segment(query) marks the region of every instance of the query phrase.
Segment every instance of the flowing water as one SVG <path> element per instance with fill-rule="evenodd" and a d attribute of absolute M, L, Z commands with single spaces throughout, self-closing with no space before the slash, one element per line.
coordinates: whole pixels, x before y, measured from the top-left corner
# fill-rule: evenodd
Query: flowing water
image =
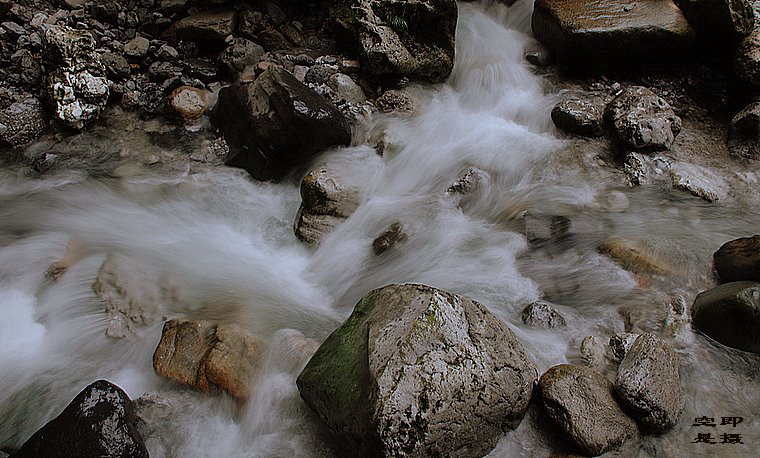
<path fill-rule="evenodd" d="M 328 152 L 318 158 L 362 186 L 363 204 L 313 250 L 296 240 L 291 226 L 300 202 L 297 177 L 278 184 L 254 182 L 238 169 L 201 167 L 161 173 L 142 168 L 125 175 L 61 174 L 43 179 L 24 179 L 5 172 L 0 180 L 0 445 L 17 446 L 59 411 L 87 384 L 102 377 L 123 387 L 133 399 L 148 393 L 161 396 L 170 407 L 156 407 L 144 434 L 151 456 L 329 456 L 314 419 L 299 397 L 294 380 L 316 345 L 347 317 L 356 301 L 371 289 L 395 282 L 421 282 L 480 300 L 513 328 L 541 371 L 561 362 L 580 362 L 579 343 L 588 334 L 603 339 L 628 327 L 667 335 L 681 357 L 687 405 L 679 426 L 662 437 L 647 437 L 631 454 L 642 456 L 749 456 L 760 446 L 758 358 L 712 344 L 683 324 L 669 306 L 678 296 L 689 305 L 697 292 L 711 285 L 709 262 L 712 251 L 725 240 L 750 233 L 759 219 L 727 205 L 716 206 L 668 189 L 629 190 L 612 183 L 592 183 L 580 170 L 551 168 L 553 157 L 565 144 L 553 129 L 548 115 L 555 101 L 523 61 L 532 2 L 520 0 L 512 7 L 461 4 L 455 70 L 446 85 L 412 88 L 421 103 L 418 116 L 371 118 L 355 135 L 357 141 L 384 132 L 387 147 L 383 158 L 364 145 Z M 122 253 L 159 278 L 169 278 L 179 298 L 161 309 L 162 316 L 199 318 L 238 323 L 268 343 L 248 402 L 240 406 L 225 396 L 210 396 L 182 389 L 154 374 L 151 357 L 161 333 L 161 318 L 124 340 L 106 337 L 104 306 L 91 287 L 107 254 Z M 645 242 L 651 255 L 668 261 L 673 274 L 642 280 L 596 252 L 595 247 L 611 235 Z M 492 456 L 549 456 L 551 443 L 533 409 L 515 432 L 505 434 Z M 568 217 L 572 236 L 560 243 L 530 248 L 524 234 L 524 210 Z M 691 420 L 700 417 L 743 416 L 745 421 L 736 428 L 746 445 L 691 444 L 696 432 Z M 522 307 L 540 297 L 555 302 L 568 321 L 567 330 L 543 330 L 525 327 L 518 318 Z M 397 220 L 410 236 L 404 244 L 379 257 L 372 254 L 371 241 Z M 472 166 L 485 172 L 476 193 L 461 199 L 444 191 Z M 91 148 L 110 148 L 127 141 L 128 148 L 150 148 L 136 136 L 112 131 L 112 138 L 93 140 Z M 45 272 L 65 256 L 72 239 L 77 247 L 73 264 L 55 282 Z"/>

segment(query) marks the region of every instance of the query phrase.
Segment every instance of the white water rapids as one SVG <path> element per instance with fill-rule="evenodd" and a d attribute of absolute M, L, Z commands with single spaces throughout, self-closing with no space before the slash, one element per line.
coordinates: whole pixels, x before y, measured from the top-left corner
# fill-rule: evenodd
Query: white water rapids
<path fill-rule="evenodd" d="M 299 397 L 294 381 L 307 359 L 293 344 L 302 335 L 320 342 L 348 316 L 357 300 L 374 288 L 396 282 L 419 282 L 468 296 L 481 302 L 513 328 L 542 372 L 559 362 L 579 362 L 579 343 L 588 334 L 602 338 L 623 330 L 626 319 L 647 330 L 657 330 L 666 317 L 664 303 L 677 291 L 689 305 L 698 291 L 709 286 L 707 262 L 713 250 L 729 238 L 751 234 L 759 221 L 730 208 L 716 208 L 670 190 L 636 191 L 588 181 L 581 170 L 557 171 L 549 165 L 564 143 L 553 129 L 549 113 L 555 101 L 524 61 L 533 1 L 519 0 L 513 7 L 460 4 L 455 70 L 446 85 L 413 88 L 420 101 L 419 115 L 373 118 L 355 137 L 362 140 L 384 129 L 389 147 L 382 158 L 365 145 L 325 153 L 320 159 L 363 184 L 363 204 L 313 250 L 296 240 L 291 226 L 300 202 L 298 177 L 277 184 L 252 181 L 241 171 L 220 166 L 171 175 L 144 170 L 119 179 L 62 174 L 37 180 L 0 175 L 0 444 L 16 447 L 56 414 L 88 383 L 104 378 L 124 388 L 132 399 L 153 392 L 171 403 L 169 414 L 150 421 L 144 438 L 152 457 L 330 456 L 313 417 Z M 155 375 L 151 357 L 161 335 L 161 319 L 131 338 L 107 338 L 104 305 L 91 288 L 102 262 L 109 253 L 120 253 L 156 271 L 169 273 L 183 301 L 166 311 L 167 316 L 210 319 L 241 324 L 268 343 L 264 361 L 252 383 L 252 400 L 240 406 L 225 396 L 194 393 Z M 662 437 L 644 437 L 638 456 L 749 456 L 760 447 L 760 398 L 757 359 L 707 342 L 687 325 L 670 339 L 681 358 L 687 406 L 678 426 Z M 634 276 L 595 251 L 596 244 L 612 235 L 644 239 L 676 267 L 674 276 L 641 288 Z M 515 222 L 526 208 L 570 217 L 575 238 L 569 246 L 532 250 Z M 505 434 L 492 456 L 548 456 L 551 449 L 532 410 L 516 431 Z M 696 432 L 691 420 L 700 417 L 742 416 L 743 446 L 691 444 Z M 568 322 L 567 330 L 542 330 L 524 326 L 518 317 L 524 305 L 540 298 L 557 303 Z M 487 181 L 461 206 L 444 191 L 471 166 L 487 172 Z M 372 254 L 371 241 L 393 222 L 401 221 L 410 237 L 403 246 L 379 257 Z M 77 240 L 82 250 L 76 262 L 55 282 L 45 274 L 50 265 L 64 257 L 69 240 Z M 622 213 L 600 204 L 612 191 L 625 193 L 630 204 Z"/>

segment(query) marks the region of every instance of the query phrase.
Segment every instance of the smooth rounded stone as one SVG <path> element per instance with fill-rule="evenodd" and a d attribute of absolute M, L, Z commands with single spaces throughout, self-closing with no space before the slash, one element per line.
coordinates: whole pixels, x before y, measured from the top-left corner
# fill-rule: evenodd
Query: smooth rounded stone
<path fill-rule="evenodd" d="M 479 457 L 490 451 L 506 429 L 516 427 L 528 406 L 536 371 L 513 332 L 482 305 L 469 299 L 424 285 L 406 284 L 388 286 L 372 291 L 361 300 L 348 320 L 327 338 L 298 378 L 297 383 L 301 396 L 327 426 L 338 450 L 347 456 L 446 456 Z"/>
<path fill-rule="evenodd" d="M 530 63 L 539 67 L 547 67 L 553 63 L 553 59 L 551 53 L 547 47 L 537 41 L 533 41 L 527 45 L 526 50 L 525 59 Z"/>
<path fill-rule="evenodd" d="M 261 60 L 264 53 L 264 48 L 250 40 L 243 38 L 236 38 L 231 45 L 226 48 L 219 56 L 219 61 L 225 65 L 232 74 L 241 72 L 248 66 L 257 64 Z"/>
<path fill-rule="evenodd" d="M 760 25 L 753 32 L 741 41 L 735 53 L 735 71 L 740 80 L 756 87 L 760 87 Z"/>
<path fill-rule="evenodd" d="M 366 101 L 366 97 L 360 86 L 349 76 L 342 73 L 335 73 L 328 78 L 327 83 L 337 96 L 349 103 L 358 104 Z"/>
<path fill-rule="evenodd" d="M 555 125 L 560 129 L 567 132 L 583 136 L 592 137 L 597 137 L 603 135 L 604 131 L 603 118 L 603 114 L 593 103 L 583 100 L 575 99 L 560 101 L 552 110 L 551 117 Z"/>
<path fill-rule="evenodd" d="M 749 237 L 736 239 L 725 243 L 714 253 L 713 257 L 715 268 L 719 277 L 722 282 L 751 281 L 755 281 L 760 282 L 760 234 Z"/>
<path fill-rule="evenodd" d="M 584 453 L 591 456 L 596 456 L 618 448 L 629 439 L 637 434 L 636 423 L 623 412 L 613 397 L 613 385 L 602 373 L 586 367 L 564 364 L 550 368 L 541 376 L 538 385 L 541 397 L 540 402 L 550 418 L 570 437 L 575 445 Z"/>
<path fill-rule="evenodd" d="M 392 224 L 379 236 L 373 241 L 372 245 L 373 251 L 376 256 L 379 256 L 393 248 L 398 244 L 407 240 L 408 236 L 404 229 L 403 225 L 399 222 L 397 222 Z"/>
<path fill-rule="evenodd" d="M 646 333 L 638 337 L 628 351 L 620 364 L 615 382 L 615 389 L 617 397 L 631 414 L 646 430 L 661 433 L 671 429 L 676 423 L 685 406 L 685 401 L 680 379 L 679 361 L 675 352 L 666 342 L 652 334 Z"/>
<path fill-rule="evenodd" d="M 416 110 L 416 105 L 412 97 L 406 91 L 392 89 L 385 92 L 379 97 L 376 99 L 375 104 L 380 111 L 384 113 L 412 113 Z"/>
<path fill-rule="evenodd" d="M 530 326 L 551 329 L 562 328 L 566 327 L 566 322 L 564 317 L 556 310 L 552 304 L 544 301 L 537 301 L 530 304 L 523 309 L 521 316 L 523 323 Z"/>
<path fill-rule="evenodd" d="M 223 10 L 201 12 L 184 18 L 174 24 L 174 32 L 177 38 L 181 40 L 202 41 L 223 41 L 226 37 L 234 32 L 236 24 L 236 11 L 232 9 L 221 9 Z"/>
<path fill-rule="evenodd" d="M 212 123 L 221 130 L 232 151 L 226 164 L 246 169 L 254 178 L 262 180 L 283 178 L 296 166 L 304 165 L 316 155 L 331 146 L 348 145 L 351 137 L 347 121 L 335 105 L 298 80 L 289 71 L 271 65 L 253 83 L 244 85 L 237 84 L 223 88 L 219 93 L 218 101 L 211 117 Z"/>
<path fill-rule="evenodd" d="M 754 12 L 751 0 L 674 0 L 684 13 L 690 23 L 699 34 L 712 41 L 734 41 L 751 33 L 754 27 Z"/>
<path fill-rule="evenodd" d="M 619 333 L 610 337 L 609 341 L 609 345 L 612 351 L 612 354 L 616 362 L 621 362 L 633 344 L 640 335 L 635 333 Z"/>
<path fill-rule="evenodd" d="M 760 283 L 745 281 L 724 284 L 701 293 L 696 297 L 692 310 L 692 323 L 700 331 L 709 337 L 727 346 L 750 352 L 760 353 Z"/>
<path fill-rule="evenodd" d="M 732 119 L 731 126 L 729 145 L 733 153 L 739 156 L 750 159 L 756 159 L 760 158 L 760 101 L 749 104 Z"/>
<path fill-rule="evenodd" d="M 669 65 L 682 60 L 694 47 L 694 34 L 682 12 L 671 1 L 647 0 L 633 2 L 621 0 L 536 0 L 532 18 L 532 29 L 537 39 L 548 47 L 556 59 L 572 67 L 583 70 L 607 68 L 623 68 L 629 70 L 637 70 L 654 65 Z"/>
<path fill-rule="evenodd" d="M 612 259 L 623 268 L 634 273 L 652 275 L 663 275 L 671 272 L 671 268 L 665 261 L 649 250 L 630 240 L 619 238 L 611 238 L 601 244 L 598 248 L 599 252 L 606 255 Z"/>
<path fill-rule="evenodd" d="M 135 38 L 128 42 L 124 46 L 124 52 L 127 56 L 135 58 L 141 58 L 147 55 L 148 50 L 150 46 L 150 42 L 147 38 L 137 35 Z"/>
<path fill-rule="evenodd" d="M 250 395 L 249 385 L 262 350 L 262 344 L 253 336 L 245 330 L 235 325 L 216 324 L 208 321 L 182 320 L 169 320 L 164 325 L 161 338 L 153 357 L 153 363 L 156 373 L 161 376 L 204 392 L 220 389 L 239 401 L 247 401 Z"/>
<path fill-rule="evenodd" d="M 340 4 L 331 15 L 337 30 L 338 42 L 351 52 L 356 52 L 364 70 L 371 75 L 383 77 L 406 77 L 431 82 L 443 82 L 453 70 L 455 32 L 459 10 L 455 0 L 411 0 L 403 2 L 392 0 L 359 0 Z"/>
<path fill-rule="evenodd" d="M 180 86 L 173 91 L 169 98 L 170 105 L 175 112 L 185 119 L 190 120 L 194 120 L 200 118 L 205 112 L 207 108 L 207 101 L 205 91 L 191 86 Z"/>
<path fill-rule="evenodd" d="M 682 126 L 681 120 L 666 101 L 643 86 L 633 86 L 625 89 L 608 105 L 605 114 L 618 140 L 627 147 L 637 150 L 651 151 L 668 150 L 681 130 Z"/>
<path fill-rule="evenodd" d="M 56 457 L 71 456 L 148 458 L 148 452 L 137 428 L 138 419 L 135 414 L 133 403 L 121 388 L 105 380 L 100 380 L 93 383 L 80 392 L 62 412 L 33 435 L 11 456 L 15 458 Z"/>
<path fill-rule="evenodd" d="M 30 97 L 19 102 L 15 102 L 0 112 L 0 143 L 5 143 L 12 146 L 20 146 L 35 140 L 47 130 L 48 125 L 47 120 L 48 116 L 41 104 L 36 98 Z"/>

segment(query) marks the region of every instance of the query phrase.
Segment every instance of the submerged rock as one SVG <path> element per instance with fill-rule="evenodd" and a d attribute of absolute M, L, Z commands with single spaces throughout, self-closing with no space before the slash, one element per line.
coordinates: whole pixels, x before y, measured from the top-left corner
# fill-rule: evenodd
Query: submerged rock
<path fill-rule="evenodd" d="M 563 364 L 551 368 L 541 376 L 538 386 L 541 396 L 541 403 L 550 418 L 571 438 L 573 442 L 582 452 L 591 456 L 596 456 L 618 448 L 627 440 L 637 434 L 636 424 L 620 408 L 612 395 L 613 385 L 599 371 L 585 367 Z"/>
<path fill-rule="evenodd" d="M 645 429 L 659 433 L 667 431 L 675 425 L 685 405 L 684 394 L 681 386 L 679 364 L 676 354 L 672 348 L 660 338 L 648 333 L 637 338 L 623 359 L 618 370 L 615 386 L 617 396 L 632 415 Z"/>
<path fill-rule="evenodd" d="M 385 92 L 379 97 L 376 99 L 375 104 L 380 111 L 384 113 L 412 113 L 415 111 L 416 107 L 415 103 L 411 96 L 405 91 L 392 89 Z"/>
<path fill-rule="evenodd" d="M 17 452 L 10 455 L 15 458 L 54 457 L 75 456 L 148 458 L 148 452 L 136 426 L 137 420 L 132 402 L 123 390 L 110 382 L 102 380 L 93 383 L 80 392 L 62 412 L 28 439 Z"/>
<path fill-rule="evenodd" d="M 693 164 L 677 162 L 672 164 L 668 172 L 671 178 L 673 188 L 688 192 L 708 202 L 714 202 L 720 200 L 725 199 L 728 193 L 728 186 L 725 180 L 710 170 Z"/>
<path fill-rule="evenodd" d="M 530 304 L 523 309 L 521 317 L 523 323 L 530 326 L 551 329 L 562 328 L 566 327 L 566 322 L 564 318 L 550 303 L 543 301 L 537 301 Z"/>
<path fill-rule="evenodd" d="M 632 241 L 619 238 L 612 238 L 602 243 L 598 248 L 599 252 L 608 256 L 625 269 L 637 274 L 660 275 L 669 273 L 671 269 L 664 261 Z"/>
<path fill-rule="evenodd" d="M 627 88 L 610 103 L 605 113 L 618 140 L 627 147 L 637 150 L 651 151 L 668 150 L 681 130 L 682 125 L 681 120 L 666 101 L 645 87 L 634 86 Z"/>
<path fill-rule="evenodd" d="M 597 137 L 603 135 L 604 131 L 603 122 L 603 114 L 594 104 L 586 100 L 574 99 L 570 99 L 559 102 L 554 108 L 551 113 L 551 117 L 555 125 L 560 129 L 570 133 L 590 137 Z"/>
<path fill-rule="evenodd" d="M 692 310 L 692 321 L 694 326 L 704 334 L 725 345 L 749 352 L 760 353 L 760 283 L 745 281 L 724 284 L 699 294 L 695 300 Z"/>
<path fill-rule="evenodd" d="M 401 223 L 397 222 L 391 225 L 379 236 L 373 241 L 372 246 L 374 254 L 379 256 L 391 249 L 399 243 L 404 242 L 408 237 Z"/>
<path fill-rule="evenodd" d="M 756 235 L 752 237 L 735 239 L 724 244 L 715 252 L 713 257 L 715 268 L 719 277 L 722 282 L 751 281 L 760 282 L 760 235 Z"/>
<path fill-rule="evenodd" d="M 303 164 L 318 153 L 331 146 L 349 144 L 351 136 L 347 122 L 338 109 L 330 102 L 299 81 L 292 74 L 281 68 L 272 65 L 251 84 L 229 86 L 220 91 L 216 107 L 212 114 L 212 123 L 223 132 L 232 152 L 228 165 L 244 168 L 255 178 L 264 180 L 283 178 L 294 167 Z"/>
<path fill-rule="evenodd" d="M 527 408 L 531 395 L 535 370 L 521 345 L 509 328 L 480 304 L 463 297 L 423 285 L 406 284 L 388 286 L 372 291 L 359 302 L 350 318 L 324 342 L 296 381 L 302 397 L 335 435 L 336 445 L 343 454 L 364 456 L 482 456 L 490 451 L 506 428 L 515 427 Z"/>
<path fill-rule="evenodd" d="M 296 217 L 294 228 L 296 236 L 301 240 L 311 244 L 317 243 L 338 224 L 353 213 L 360 203 L 360 196 L 359 189 L 346 183 L 337 173 L 326 166 L 321 166 L 305 175 L 301 183 L 301 190 L 302 204 Z"/>

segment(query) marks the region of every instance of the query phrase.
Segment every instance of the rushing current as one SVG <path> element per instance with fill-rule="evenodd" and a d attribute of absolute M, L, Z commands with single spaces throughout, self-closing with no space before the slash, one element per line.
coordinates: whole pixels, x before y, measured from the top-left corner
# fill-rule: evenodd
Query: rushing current
<path fill-rule="evenodd" d="M 104 378 L 124 388 L 132 399 L 151 393 L 165 399 L 166 411 L 154 414 L 143 435 L 153 457 L 330 456 L 315 419 L 298 395 L 295 379 L 316 346 L 348 316 L 357 300 L 372 289 L 394 282 L 420 282 L 480 300 L 515 331 L 541 372 L 558 363 L 580 361 L 579 343 L 586 336 L 605 337 L 629 328 L 664 333 L 680 355 L 687 405 L 679 423 L 669 434 L 644 437 L 638 456 L 707 456 L 723 451 L 692 443 L 694 417 L 743 416 L 740 428 L 746 445 L 732 446 L 730 456 L 751 456 L 760 444 L 760 396 L 757 360 L 708 342 L 668 311 L 673 300 L 690 304 L 697 293 L 710 286 L 709 260 L 713 250 L 729 238 L 746 235 L 759 224 L 757 218 L 727 206 L 710 205 L 670 189 L 632 190 L 615 183 L 592 182 L 583 171 L 557 165 L 555 158 L 566 143 L 553 129 L 549 114 L 555 98 L 524 61 L 524 49 L 529 44 L 531 1 L 519 0 L 513 7 L 460 4 L 455 69 L 446 84 L 411 88 L 420 105 L 414 117 L 375 116 L 355 131 L 355 146 L 327 152 L 318 158 L 362 186 L 362 205 L 314 249 L 295 238 L 292 226 L 300 201 L 298 175 L 279 183 L 256 182 L 237 169 L 201 166 L 163 172 L 138 167 L 105 176 L 68 172 L 36 180 L 3 172 L 0 181 L 0 446 L 17 446 L 57 414 L 87 383 Z M 105 258 L 114 253 L 125 255 L 161 279 L 169 277 L 178 298 L 161 311 L 163 317 L 187 317 L 240 324 L 268 344 L 248 402 L 240 405 L 225 396 L 197 393 L 158 377 L 152 368 L 152 355 L 161 335 L 162 317 L 123 340 L 106 337 L 104 305 L 91 287 Z M 674 274 L 645 284 L 594 249 L 611 235 L 643 241 L 655 255 L 670 261 Z M 530 249 L 520 222 L 526 210 L 564 215 L 571 220 L 573 239 L 562 245 Z M 505 434 L 491 456 L 549 456 L 551 448 L 533 408 L 517 430 Z M 566 330 L 545 330 L 526 327 L 518 318 L 524 305 L 540 298 L 555 302 L 569 323 Z M 396 220 L 402 222 L 409 237 L 401 248 L 379 257 L 372 252 L 371 241 Z M 473 166 L 485 172 L 477 192 L 463 200 L 446 194 L 447 188 Z M 139 137 L 115 130 L 80 147 L 147 149 Z M 65 257 L 73 242 L 77 248 L 70 267 L 54 282 L 47 270 Z M 362 142 L 382 135 L 388 145 L 382 158 Z"/>

